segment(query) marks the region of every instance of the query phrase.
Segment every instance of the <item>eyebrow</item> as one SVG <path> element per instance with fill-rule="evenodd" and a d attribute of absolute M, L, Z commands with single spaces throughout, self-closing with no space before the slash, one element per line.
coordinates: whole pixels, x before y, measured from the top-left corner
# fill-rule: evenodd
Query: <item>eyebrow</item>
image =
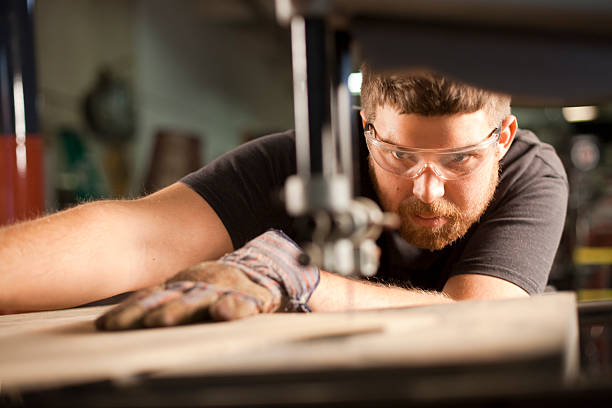
<path fill-rule="evenodd" d="M 368 122 L 369 125 L 373 128 L 375 133 L 380 139 L 382 141 L 386 143 L 393 144 L 397 146 L 401 146 L 391 141 L 387 138 L 383 138 L 379 131 L 377 130 L 372 122 Z M 388 133 L 393 137 L 394 136 L 395 136 L 393 132 Z"/>
<path fill-rule="evenodd" d="M 495 128 L 489 135 L 486 139 L 478 143 L 464 146 L 460 147 L 448 148 L 415 148 L 399 145 L 382 140 L 383 139 L 378 140 L 378 143 L 382 143 L 389 144 L 393 146 L 398 149 L 408 151 L 432 152 L 441 151 L 445 151 L 445 153 L 460 153 L 466 151 L 483 144 L 487 143 L 487 141 L 491 140 L 487 145 L 487 146 L 492 143 L 493 137 L 496 133 L 499 138 L 500 128 Z"/>
<path fill-rule="evenodd" d="M 375 130 L 376 134 L 380 137 L 380 140 L 385 142 L 388 143 L 397 145 L 397 143 L 390 140 L 388 139 L 390 138 L 383 138 L 377 130 Z M 392 137 L 395 135 L 392 133 L 390 133 L 390 136 Z"/>
<path fill-rule="evenodd" d="M 394 143 L 388 140 L 382 138 L 372 122 L 367 122 L 365 127 L 371 126 L 375 133 L 379 138 L 380 142 L 393 145 L 394 146 L 401 149 L 414 150 L 427 151 L 446 150 L 450 152 L 455 151 L 460 151 L 463 149 L 469 149 L 483 144 L 497 133 L 499 137 L 502 129 L 502 124 L 491 131 L 488 135 L 486 139 L 476 143 L 460 147 L 448 148 L 435 148 L 431 149 L 427 148 L 417 148 L 409 147 Z M 394 136 L 394 132 L 390 132 L 391 135 Z"/>

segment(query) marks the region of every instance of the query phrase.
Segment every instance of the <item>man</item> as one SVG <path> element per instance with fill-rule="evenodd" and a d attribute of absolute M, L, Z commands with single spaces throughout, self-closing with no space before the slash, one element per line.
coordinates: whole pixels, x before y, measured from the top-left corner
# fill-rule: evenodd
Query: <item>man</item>
<path fill-rule="evenodd" d="M 398 233 L 385 233 L 378 242 L 383 252 L 377 283 L 346 279 L 324 271 L 302 270 L 299 265 L 287 265 L 285 254 L 297 250 L 283 233 L 272 233 L 249 242 L 245 249 L 230 253 L 272 227 L 292 235 L 291 220 L 274 205 L 271 196 L 295 170 L 294 138 L 291 132 L 265 137 L 239 148 L 171 186 L 139 200 L 92 202 L 52 216 L 0 230 L 0 310 L 22 311 L 69 307 L 127 291 L 159 284 L 181 270 L 202 261 L 213 260 L 229 253 L 219 262 L 197 265 L 174 277 L 164 289 L 148 289 L 114 313 L 122 317 L 101 319 L 102 328 L 121 328 L 142 323 L 143 315 L 170 299 L 179 300 L 189 292 L 198 293 L 173 309 L 184 309 L 186 303 L 200 305 L 188 313 L 176 312 L 148 318 L 150 325 L 173 324 L 200 315 L 205 308 L 215 319 L 230 319 L 254 313 L 276 311 L 285 303 L 295 301 L 294 310 L 308 308 L 317 311 L 394 307 L 472 299 L 489 299 L 523 296 L 543 291 L 560 237 L 567 205 L 567 181 L 561 164 L 553 149 L 526 131 L 518 131 L 516 118 L 510 114 L 509 98 L 429 74 L 385 77 L 366 71 L 362 88 L 363 120 L 369 156 L 361 182 L 363 194 L 377 200 L 385 210 L 398 213 L 403 223 Z M 253 265 L 253 254 L 270 268 Z"/>

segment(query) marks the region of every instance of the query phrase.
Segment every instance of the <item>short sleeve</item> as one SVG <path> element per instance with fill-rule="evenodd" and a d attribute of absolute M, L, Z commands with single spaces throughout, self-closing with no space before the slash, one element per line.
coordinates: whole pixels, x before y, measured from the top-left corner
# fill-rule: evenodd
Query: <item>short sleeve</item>
<path fill-rule="evenodd" d="M 295 143 L 292 131 L 262 137 L 243 145 L 216 159 L 201 169 L 186 176 L 181 181 L 203 197 L 218 215 L 229 233 L 235 249 L 243 246 L 246 242 L 270 228 L 275 228 L 287 231 L 291 224 L 280 199 L 280 192 L 288 175 L 295 173 Z"/>
<path fill-rule="evenodd" d="M 540 142 L 529 132 L 515 142 L 514 150 L 502 162 L 502 176 L 496 192 L 496 197 L 484 214 L 480 222 L 471 228 L 465 247 L 458 261 L 453 265 L 450 276 L 468 273 L 484 274 L 501 278 L 516 284 L 531 294 L 539 293 L 544 290 L 560 240 L 566 216 L 568 196 L 568 182 L 562 165 L 553 148 Z"/>

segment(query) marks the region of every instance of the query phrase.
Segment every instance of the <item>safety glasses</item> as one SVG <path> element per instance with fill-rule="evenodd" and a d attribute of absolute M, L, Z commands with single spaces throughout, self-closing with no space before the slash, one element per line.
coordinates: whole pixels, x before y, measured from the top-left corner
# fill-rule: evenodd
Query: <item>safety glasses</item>
<path fill-rule="evenodd" d="M 500 136 L 501 126 L 493 130 L 484 142 L 465 147 L 442 149 L 427 149 L 411 148 L 400 146 L 380 140 L 372 123 L 366 123 L 364 133 L 369 151 L 373 159 L 381 168 L 392 173 L 411 179 L 418 178 L 428 166 L 442 180 L 455 180 L 465 177 L 479 169 L 492 156 Z"/>

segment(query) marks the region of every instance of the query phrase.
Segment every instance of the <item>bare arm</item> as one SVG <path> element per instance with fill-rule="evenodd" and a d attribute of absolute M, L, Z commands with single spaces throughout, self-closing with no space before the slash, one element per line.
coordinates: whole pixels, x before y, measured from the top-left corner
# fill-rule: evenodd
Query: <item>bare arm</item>
<path fill-rule="evenodd" d="M 527 292 L 512 283 L 495 277 L 476 274 L 467 274 L 451 277 L 446 284 L 442 292 L 427 291 L 389 286 L 356 280 L 347 279 L 321 270 L 321 279 L 319 285 L 310 299 L 309 304 L 313 311 L 342 311 L 414 306 L 418 305 L 450 303 L 461 300 L 478 299 L 496 299 L 528 296 Z"/>
<path fill-rule="evenodd" d="M 85 204 L 50 216 L 0 229 L 0 311 L 26 311 L 50 309 L 74 306 L 120 293 L 160 283 L 180 270 L 203 260 L 214 259 L 231 250 L 232 246 L 228 233 L 216 214 L 200 196 L 180 182 L 151 195 L 134 201 L 104 201 Z"/>

